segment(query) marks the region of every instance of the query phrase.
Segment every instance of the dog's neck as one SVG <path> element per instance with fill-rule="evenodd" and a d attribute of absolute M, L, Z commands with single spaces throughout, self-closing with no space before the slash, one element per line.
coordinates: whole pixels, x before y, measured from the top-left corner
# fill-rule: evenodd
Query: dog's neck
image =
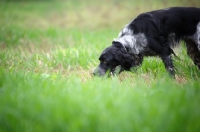
<path fill-rule="evenodd" d="M 147 46 L 147 38 L 146 38 L 144 33 L 141 33 L 135 34 L 133 30 L 135 29 L 130 28 L 129 24 L 127 25 L 123 28 L 119 34 L 117 39 L 114 39 L 115 42 L 119 42 L 120 43 L 124 46 L 126 50 L 129 54 L 133 54 L 137 55 L 144 51 Z"/>
<path fill-rule="evenodd" d="M 114 42 L 118 42 L 121 43 L 129 54 L 135 54 L 137 55 L 144 51 L 145 47 L 146 49 L 147 44 L 147 40 L 145 36 L 144 35 L 144 34 L 139 33 L 141 34 L 136 34 L 128 35 L 120 36 L 116 39 L 114 39 Z"/>

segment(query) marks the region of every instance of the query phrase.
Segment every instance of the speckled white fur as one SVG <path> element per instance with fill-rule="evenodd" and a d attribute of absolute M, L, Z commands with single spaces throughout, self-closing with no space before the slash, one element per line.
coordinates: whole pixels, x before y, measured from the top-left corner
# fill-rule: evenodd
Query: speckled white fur
<path fill-rule="evenodd" d="M 135 34 L 133 32 L 128 26 L 129 25 L 125 26 L 124 30 L 123 28 L 122 30 L 119 34 L 118 38 L 114 39 L 115 42 L 120 42 L 126 49 L 128 53 L 133 54 L 138 54 L 142 52 L 147 46 L 147 40 L 144 34 L 143 33 Z"/>
<path fill-rule="evenodd" d="M 196 33 L 196 43 L 198 44 L 198 48 L 200 52 L 200 21 L 197 25 L 197 29 L 195 35 Z"/>

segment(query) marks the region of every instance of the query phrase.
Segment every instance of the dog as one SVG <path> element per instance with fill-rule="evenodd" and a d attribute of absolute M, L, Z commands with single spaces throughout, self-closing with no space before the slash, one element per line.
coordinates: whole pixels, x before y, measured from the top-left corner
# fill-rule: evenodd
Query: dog
<path fill-rule="evenodd" d="M 122 29 L 117 38 L 113 40 L 112 45 L 106 48 L 101 54 L 99 58 L 100 63 L 93 73 L 96 76 L 103 76 L 109 73 L 114 73 L 116 67 L 121 66 L 119 73 L 125 70 L 130 71 L 136 67 L 141 66 L 144 56 L 159 56 L 162 60 L 165 66 L 166 70 L 170 75 L 175 77 L 175 70 L 172 59 L 172 54 L 176 55 L 175 54 L 172 49 L 174 47 L 182 40 L 186 43 L 187 53 L 193 61 L 196 66 L 200 69 L 200 8 L 192 7 L 173 7 L 169 8 L 143 13 L 139 15 Z"/>

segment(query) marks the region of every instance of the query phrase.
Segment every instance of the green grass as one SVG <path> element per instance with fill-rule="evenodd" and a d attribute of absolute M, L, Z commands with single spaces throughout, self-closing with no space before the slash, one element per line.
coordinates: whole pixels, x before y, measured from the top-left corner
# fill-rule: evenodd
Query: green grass
<path fill-rule="evenodd" d="M 118 78 L 108 79 L 103 79 L 95 78 L 89 81 L 83 83 L 81 79 L 72 75 L 66 79 L 61 76 L 63 75 L 52 75 L 24 73 L 9 73 L 0 71 L 3 76 L 0 78 L 1 94 L 0 98 L 2 107 L 0 108 L 1 118 L 0 122 L 2 130 L 9 131 L 81 131 L 162 131 L 198 131 L 199 127 L 200 115 L 198 107 L 200 99 L 199 83 L 195 82 L 182 85 L 173 82 L 166 78 L 151 82 L 151 87 L 146 83 L 140 84 L 145 79 L 135 79 L 136 83 L 133 84 L 128 81 L 120 82 Z"/>
<path fill-rule="evenodd" d="M 115 0 L 105 1 L 107 0 L 97 1 L 87 0 L 83 1 L 73 0 L 68 0 L 34 1 L 29 0 L 25 1 L 0 1 L 0 110 L 0 132 L 15 131 L 98 131 L 187 131 L 200 131 L 200 116 L 199 107 L 200 97 L 200 72 L 187 55 L 184 44 L 181 47 L 174 50 L 181 60 L 174 59 L 176 70 L 176 79 L 170 79 L 166 72 L 162 61 L 158 58 L 145 58 L 142 66 L 135 73 L 125 72 L 116 77 L 104 78 L 100 78 L 92 76 L 92 72 L 99 62 L 98 58 L 103 49 L 111 44 L 113 38 L 117 37 L 118 33 L 126 24 L 140 13 L 147 11 L 174 6 L 200 6 L 200 2 L 197 0 L 171 1 L 173 0 L 163 1 L 158 0 L 150 1 L 135 1 L 127 0 L 123 1 Z"/>

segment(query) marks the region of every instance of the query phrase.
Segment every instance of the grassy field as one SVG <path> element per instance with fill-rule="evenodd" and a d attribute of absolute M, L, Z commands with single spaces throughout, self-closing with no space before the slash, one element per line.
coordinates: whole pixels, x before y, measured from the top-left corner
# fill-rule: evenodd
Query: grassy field
<path fill-rule="evenodd" d="M 184 44 L 180 47 L 174 50 L 181 60 L 174 59 L 176 70 L 176 79 L 170 79 L 167 75 L 163 64 L 159 58 L 145 58 L 143 64 L 135 73 L 125 72 L 116 77 L 104 78 L 93 77 L 91 73 L 98 64 L 98 58 L 103 49 L 111 44 L 113 38 L 116 38 L 120 30 L 135 17 L 142 12 L 173 6 L 193 6 L 200 7 L 199 0 L 152 0 L 147 1 L 143 0 L 138 1 L 130 0 L 102 0 L 98 1 L 88 0 L 63 0 L 35 1 L 31 0 L 17 1 L 0 1 L 0 132 L 21 132 L 26 131 L 30 132 L 51 131 L 68 131 L 72 132 L 81 131 L 102 131 L 117 132 L 140 131 L 144 132 L 155 131 L 178 131 L 200 132 L 200 72 L 187 55 Z"/>

